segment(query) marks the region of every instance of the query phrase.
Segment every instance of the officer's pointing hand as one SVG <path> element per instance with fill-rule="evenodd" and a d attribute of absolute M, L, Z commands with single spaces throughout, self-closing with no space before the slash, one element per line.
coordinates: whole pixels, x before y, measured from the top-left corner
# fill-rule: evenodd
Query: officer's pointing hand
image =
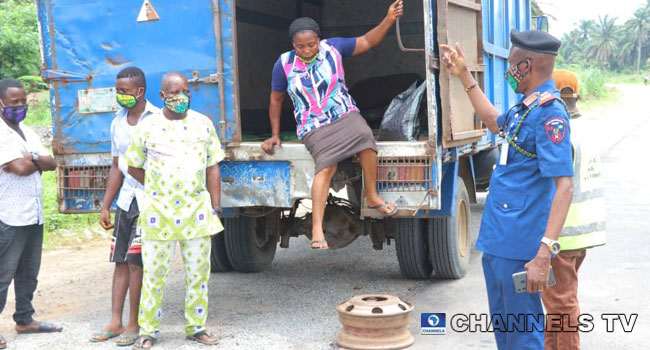
<path fill-rule="evenodd" d="M 455 43 L 455 49 L 448 45 L 442 44 L 440 46 L 442 61 L 443 64 L 452 74 L 457 76 L 466 71 L 467 71 L 466 59 L 464 54 L 460 47 L 459 43 Z"/>

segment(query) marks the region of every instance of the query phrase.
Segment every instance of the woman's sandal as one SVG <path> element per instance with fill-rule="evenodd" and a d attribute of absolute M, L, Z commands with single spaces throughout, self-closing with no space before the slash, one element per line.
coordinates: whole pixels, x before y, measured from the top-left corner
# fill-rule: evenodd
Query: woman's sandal
<path fill-rule="evenodd" d="M 155 345 L 156 339 L 149 335 L 140 335 L 137 339 L 134 344 L 133 349 L 149 349 L 153 347 Z M 146 342 L 150 342 L 151 346 L 147 347 L 145 347 Z"/>
<path fill-rule="evenodd" d="M 98 331 L 93 334 L 89 340 L 91 342 L 97 343 L 98 342 L 104 342 L 116 337 L 119 334 L 115 334 L 111 332 L 103 331 Z"/>
<path fill-rule="evenodd" d="M 187 336 L 186 339 L 189 340 L 195 341 L 202 344 L 207 345 L 216 345 L 219 343 L 219 339 L 215 338 L 215 340 L 213 341 L 203 340 L 201 337 L 205 335 L 208 337 L 212 337 L 212 335 L 210 334 L 205 330 L 198 332 L 191 336 Z"/>
<path fill-rule="evenodd" d="M 327 241 L 323 239 L 324 240 L 315 240 L 311 241 L 311 249 L 316 250 L 325 250 L 329 249 L 329 246 L 327 245 Z"/>
<path fill-rule="evenodd" d="M 381 214 L 387 217 L 390 217 L 396 214 L 398 210 L 396 206 L 394 206 L 393 210 L 389 212 L 385 212 L 379 209 L 384 209 L 382 208 L 388 209 L 389 207 L 389 203 L 385 201 L 384 203 L 374 206 L 368 206 L 369 209 L 373 209 L 377 211 Z"/>
<path fill-rule="evenodd" d="M 139 335 L 137 334 L 132 334 L 126 335 L 122 334 L 118 336 L 120 337 L 116 343 L 116 345 L 120 347 L 129 346 L 135 344 L 135 343 L 139 337 Z"/>

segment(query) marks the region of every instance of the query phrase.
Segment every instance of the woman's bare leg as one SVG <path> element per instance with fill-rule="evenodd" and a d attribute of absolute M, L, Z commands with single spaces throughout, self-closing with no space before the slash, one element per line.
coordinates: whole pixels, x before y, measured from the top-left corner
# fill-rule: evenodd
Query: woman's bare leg
<path fill-rule="evenodd" d="M 386 202 L 379 196 L 376 189 L 377 177 L 377 152 L 371 149 L 365 149 L 358 154 L 364 175 L 365 187 L 367 196 L 366 197 L 366 201 L 369 206 L 378 206 Z M 394 204 L 388 202 L 388 207 L 379 208 L 378 210 L 386 214 L 390 213 L 395 209 Z"/>
<path fill-rule="evenodd" d="M 338 166 L 334 165 L 320 170 L 315 176 L 312 188 L 312 242 L 322 240 L 324 240 L 323 223 L 324 213 L 329 192 L 331 180 L 335 173 Z M 313 244 L 312 248 L 324 248 L 328 246 L 325 242 L 321 244 Z"/>

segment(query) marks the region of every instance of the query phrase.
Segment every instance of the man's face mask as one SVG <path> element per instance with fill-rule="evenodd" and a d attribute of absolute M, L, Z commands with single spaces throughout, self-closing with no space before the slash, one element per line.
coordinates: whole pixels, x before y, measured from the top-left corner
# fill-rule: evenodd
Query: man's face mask
<path fill-rule="evenodd" d="M 128 109 L 135 107 L 141 94 L 139 94 L 136 96 L 129 94 L 123 94 L 117 93 L 116 96 L 117 103 L 121 106 Z"/>
<path fill-rule="evenodd" d="M 1 99 L 0 104 L 3 109 L 3 116 L 12 123 L 17 124 L 23 121 L 26 117 L 28 109 L 28 105 L 14 106 L 8 106 L 10 107 L 5 106 Z"/>
<path fill-rule="evenodd" d="M 505 76 L 507 80 L 510 87 L 517 93 L 519 89 L 520 84 L 523 79 L 528 73 L 528 71 L 524 73 L 519 68 L 519 66 L 526 62 L 526 68 L 530 68 L 530 59 L 526 58 L 518 63 L 512 66 L 506 71 Z"/>
<path fill-rule="evenodd" d="M 163 93 L 165 107 L 171 111 L 178 114 L 182 114 L 186 112 L 189 108 L 190 100 L 189 96 L 183 92 L 181 92 L 173 96 L 166 96 L 164 92 Z"/>

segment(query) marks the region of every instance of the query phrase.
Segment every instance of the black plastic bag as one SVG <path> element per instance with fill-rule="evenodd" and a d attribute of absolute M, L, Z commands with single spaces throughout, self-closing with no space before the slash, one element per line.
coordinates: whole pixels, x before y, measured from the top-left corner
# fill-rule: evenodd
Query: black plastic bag
<path fill-rule="evenodd" d="M 422 81 L 416 81 L 405 91 L 394 98 L 385 113 L 382 120 L 378 137 L 378 141 L 416 141 L 420 130 L 420 122 L 418 115 L 420 104 L 423 94 L 426 89 L 426 84 Z"/>

